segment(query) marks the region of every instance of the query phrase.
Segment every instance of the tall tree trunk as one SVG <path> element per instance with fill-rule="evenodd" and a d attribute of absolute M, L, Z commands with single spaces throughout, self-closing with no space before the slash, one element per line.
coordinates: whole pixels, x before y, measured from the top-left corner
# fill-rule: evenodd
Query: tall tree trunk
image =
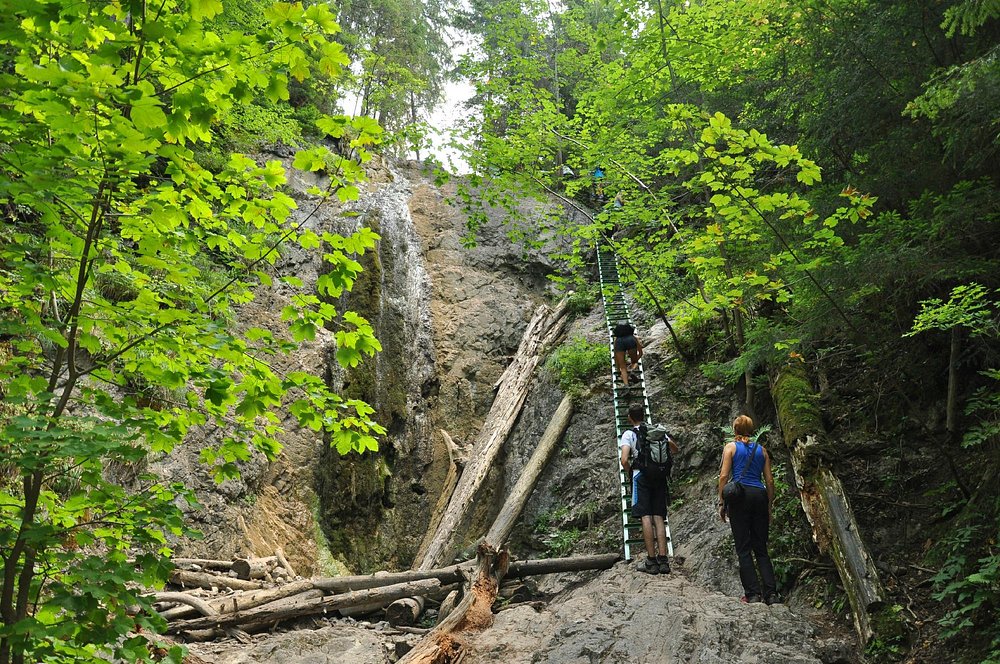
<path fill-rule="evenodd" d="M 955 445 L 958 441 L 958 396 L 958 367 L 961 350 L 961 328 L 957 326 L 952 328 L 950 336 L 950 349 L 948 369 L 948 381 L 946 407 L 946 428 L 950 444 Z"/>

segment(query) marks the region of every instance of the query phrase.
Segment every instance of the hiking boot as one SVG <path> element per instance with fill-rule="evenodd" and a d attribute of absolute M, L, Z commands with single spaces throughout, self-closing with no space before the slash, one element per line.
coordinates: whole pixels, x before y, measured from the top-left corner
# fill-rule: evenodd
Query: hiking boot
<path fill-rule="evenodd" d="M 667 556 L 657 556 L 656 561 L 658 565 L 660 575 L 661 574 L 670 574 L 671 570 L 669 560 Z"/>
<path fill-rule="evenodd" d="M 758 595 L 745 595 L 739 600 L 743 603 L 762 603 L 762 598 Z"/>
<path fill-rule="evenodd" d="M 764 602 L 769 606 L 776 604 L 781 604 L 782 602 L 780 595 L 775 592 L 773 592 L 766 595 Z"/>
<path fill-rule="evenodd" d="M 647 558 L 643 563 L 638 566 L 638 570 L 645 573 L 652 574 L 659 574 L 659 566 L 657 563 L 655 558 L 651 559 L 647 557 Z"/>

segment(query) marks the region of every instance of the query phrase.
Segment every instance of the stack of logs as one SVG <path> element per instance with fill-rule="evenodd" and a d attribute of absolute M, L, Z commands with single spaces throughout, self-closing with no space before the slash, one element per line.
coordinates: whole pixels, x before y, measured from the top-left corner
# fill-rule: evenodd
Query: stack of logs
<path fill-rule="evenodd" d="M 279 551 L 275 556 L 227 561 L 177 558 L 173 561 L 177 567 L 170 576 L 170 584 L 184 589 L 155 593 L 156 609 L 168 622 L 167 632 L 191 641 L 201 641 L 227 636 L 246 641 L 251 633 L 270 630 L 280 622 L 312 616 L 342 617 L 367 615 L 381 611 L 400 598 L 419 596 L 442 602 L 438 620 L 444 619 L 459 595 L 461 582 L 471 578 L 476 568 L 474 561 L 431 570 L 306 579 L 298 578 Z M 609 568 L 617 558 L 617 554 L 512 563 L 507 576 L 513 578 L 554 572 Z M 412 616 L 387 617 L 393 624 L 406 624 Z"/>

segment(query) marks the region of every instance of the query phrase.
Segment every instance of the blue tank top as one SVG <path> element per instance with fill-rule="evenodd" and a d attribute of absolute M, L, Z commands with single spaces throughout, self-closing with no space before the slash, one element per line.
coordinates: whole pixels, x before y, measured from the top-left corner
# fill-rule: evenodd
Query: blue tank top
<path fill-rule="evenodd" d="M 757 443 L 754 447 L 754 454 L 740 480 L 741 485 L 766 488 L 762 480 L 762 475 L 765 463 L 764 449 Z M 738 480 L 750 450 L 751 444 L 736 440 L 736 448 L 733 458 L 731 476 Z"/>

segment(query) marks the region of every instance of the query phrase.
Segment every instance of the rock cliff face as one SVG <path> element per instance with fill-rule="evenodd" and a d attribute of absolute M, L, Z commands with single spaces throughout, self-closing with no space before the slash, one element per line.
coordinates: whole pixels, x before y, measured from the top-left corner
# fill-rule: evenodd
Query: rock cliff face
<path fill-rule="evenodd" d="M 212 440 L 213 432 L 198 432 L 186 445 L 186 451 L 161 460 L 156 469 L 166 477 L 181 478 L 196 488 L 203 507 L 190 515 L 205 539 L 180 544 L 181 554 L 223 557 L 240 554 L 268 555 L 282 546 L 300 574 L 331 568 L 358 572 L 408 567 L 419 546 L 451 463 L 440 430 L 446 430 L 461 447 L 477 433 L 492 401 L 494 384 L 505 368 L 536 305 L 552 296 L 546 275 L 555 269 L 543 250 L 528 250 L 508 240 L 498 215 L 481 228 L 477 247 L 462 247 L 466 217 L 447 202 L 455 187 L 436 187 L 418 165 L 381 164 L 370 170 L 370 180 L 359 200 L 344 206 L 319 202 L 305 190 L 323 181 L 293 171 L 289 184 L 298 203 L 297 217 L 314 230 L 346 233 L 367 224 L 382 236 L 376 249 L 360 259 L 365 269 L 352 291 L 337 302 L 338 308 L 355 310 L 371 321 L 384 350 L 356 368 L 344 371 L 336 364 L 333 331 L 323 331 L 297 354 L 276 359 L 281 370 L 303 369 L 323 375 L 340 394 L 369 401 L 387 432 L 377 453 L 340 457 L 317 433 L 301 430 L 287 417 L 281 457 L 272 464 L 256 458 L 244 465 L 242 479 L 215 486 L 195 459 L 198 448 Z M 274 286 L 259 289 L 255 300 L 240 311 L 241 323 L 280 331 L 280 312 L 294 292 L 276 281 Z M 310 290 L 323 270 L 322 254 L 288 246 L 275 269 L 277 273 L 295 275 Z M 521 212 L 527 223 L 541 211 L 538 204 L 525 203 Z"/>

